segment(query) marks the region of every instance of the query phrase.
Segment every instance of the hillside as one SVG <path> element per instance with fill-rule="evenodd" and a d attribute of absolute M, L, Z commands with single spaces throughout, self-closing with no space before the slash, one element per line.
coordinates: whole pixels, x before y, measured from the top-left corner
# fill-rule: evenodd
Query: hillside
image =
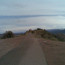
<path fill-rule="evenodd" d="M 61 34 L 53 34 L 53 33 L 48 32 L 47 30 L 38 28 L 38 29 L 35 30 L 29 30 L 29 31 L 27 31 L 26 33 L 31 33 L 34 34 L 36 37 L 38 37 L 38 38 L 50 39 L 50 40 L 55 40 L 55 41 L 65 41 L 65 36 L 64 35 L 63 36 Z M 64 37 L 63 37 L 64 36 Z"/>
<path fill-rule="evenodd" d="M 51 30 L 47 30 L 48 32 L 55 35 L 59 40 L 64 41 L 65 41 L 65 29 L 61 30 L 63 29 L 55 29 Z"/>

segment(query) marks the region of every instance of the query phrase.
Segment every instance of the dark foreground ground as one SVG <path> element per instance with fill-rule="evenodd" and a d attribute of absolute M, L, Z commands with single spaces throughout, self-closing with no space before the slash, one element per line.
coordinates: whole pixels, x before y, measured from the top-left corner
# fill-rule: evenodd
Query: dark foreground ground
<path fill-rule="evenodd" d="M 2 40 L 0 40 L 0 65 L 65 65 L 65 42 L 54 41 L 42 39 L 43 38 L 37 38 L 33 36 L 35 35 L 29 34 L 26 35 L 14 38 Z"/>
<path fill-rule="evenodd" d="M 1 56 L 0 61 L 0 65 L 47 65 L 47 64 L 44 54 L 40 45 L 37 38 L 36 38 L 32 35 L 31 34 L 27 34 L 28 35 L 21 37 L 17 38 L 16 37 L 13 41 L 16 42 L 15 45 L 12 41 L 12 40 L 11 38 L 11 41 L 7 42 L 11 44 L 11 42 L 12 42 L 12 46 L 15 46 L 13 47 L 15 48 L 12 47 L 12 50 L 9 45 L 8 47 L 10 48 L 8 48 L 6 46 L 5 50 L 6 48 L 5 52 L 6 50 L 6 54 L 3 49 L 0 50 L 4 52 L 0 52 L 4 54 L 2 55 Z M 7 51 L 7 49 L 9 49 L 11 50 L 9 50 Z M 4 43 L 5 42 L 1 43 L 4 44 Z M 6 45 L 6 40 L 5 43 Z M 4 40 L 3 39 L 3 41 L 4 41 Z M 18 40 L 19 41 L 17 41 L 17 40 Z M 18 44 L 18 42 L 19 42 L 19 43 Z M 2 47 L 3 47 L 3 46 L 2 45 Z M 13 44 L 14 44 L 14 45 L 13 45 Z"/>
<path fill-rule="evenodd" d="M 65 42 L 54 41 L 48 40 L 39 39 L 39 41 L 41 45 L 45 55 L 48 65 L 65 65 Z"/>

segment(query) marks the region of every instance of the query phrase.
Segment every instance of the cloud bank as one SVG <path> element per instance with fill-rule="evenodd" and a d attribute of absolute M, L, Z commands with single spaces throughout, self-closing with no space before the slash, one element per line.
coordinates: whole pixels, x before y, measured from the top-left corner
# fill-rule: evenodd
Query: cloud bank
<path fill-rule="evenodd" d="M 37 17 L 39 16 L 35 17 L 33 17 L 23 18 L 19 17 L 21 18 L 17 17 L 19 18 L 10 18 L 0 19 L 0 27 L 1 33 L 7 31 L 7 30 L 11 30 L 15 32 L 21 32 L 25 31 L 29 29 L 34 29 L 38 28 L 47 29 L 58 29 L 65 28 L 65 17 L 63 16 L 45 16 L 39 17 L 41 16 Z"/>

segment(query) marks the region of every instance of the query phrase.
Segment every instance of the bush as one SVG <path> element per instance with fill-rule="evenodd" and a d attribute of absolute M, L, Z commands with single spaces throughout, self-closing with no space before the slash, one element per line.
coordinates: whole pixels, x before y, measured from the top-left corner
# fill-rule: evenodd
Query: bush
<path fill-rule="evenodd" d="M 43 30 L 41 28 L 37 28 L 37 30 Z"/>
<path fill-rule="evenodd" d="M 14 35 L 12 31 L 6 31 L 3 35 L 2 39 L 3 37 L 3 39 L 7 38 L 11 38 L 15 36 Z"/>

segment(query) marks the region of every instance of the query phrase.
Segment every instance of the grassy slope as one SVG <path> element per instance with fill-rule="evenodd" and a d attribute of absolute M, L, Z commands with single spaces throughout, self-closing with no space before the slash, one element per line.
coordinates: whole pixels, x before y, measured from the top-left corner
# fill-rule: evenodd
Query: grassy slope
<path fill-rule="evenodd" d="M 40 43 L 42 47 L 43 51 L 45 54 L 46 60 L 47 58 L 48 65 L 65 65 L 65 42 L 54 41 L 48 40 L 39 39 Z"/>

